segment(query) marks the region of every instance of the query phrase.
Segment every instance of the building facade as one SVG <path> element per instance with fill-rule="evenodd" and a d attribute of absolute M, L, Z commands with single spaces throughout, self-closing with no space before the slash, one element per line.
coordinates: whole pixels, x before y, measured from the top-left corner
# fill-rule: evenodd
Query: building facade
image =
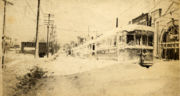
<path fill-rule="evenodd" d="M 152 13 L 152 18 L 153 16 L 154 15 L 161 14 L 159 15 L 161 16 L 157 17 L 154 16 L 154 19 L 153 19 L 154 23 L 153 25 L 154 25 L 156 32 L 155 38 L 156 42 L 156 51 L 155 56 L 162 59 L 171 60 L 178 60 L 180 55 L 180 53 L 179 51 L 180 47 L 179 42 L 180 44 L 179 37 L 179 18 L 180 9 L 179 11 L 180 6 L 178 2 L 172 0 L 166 8 L 162 9 L 163 12 L 159 12 L 155 14 L 153 14 Z"/>
<path fill-rule="evenodd" d="M 180 39 L 179 30 L 179 24 L 180 12 L 179 8 L 180 4 L 180 1 L 176 0 L 170 0 L 172 1 L 168 2 L 168 6 L 163 6 L 159 5 L 158 7 L 153 9 L 151 12 L 147 13 L 144 14 L 144 13 L 137 17 L 133 19 L 128 23 L 131 24 L 136 24 L 149 26 L 154 27 L 155 31 L 154 38 L 154 56 L 161 59 L 172 60 L 176 60 L 180 59 L 180 51 L 179 53 L 180 47 L 180 42 L 179 37 Z"/>

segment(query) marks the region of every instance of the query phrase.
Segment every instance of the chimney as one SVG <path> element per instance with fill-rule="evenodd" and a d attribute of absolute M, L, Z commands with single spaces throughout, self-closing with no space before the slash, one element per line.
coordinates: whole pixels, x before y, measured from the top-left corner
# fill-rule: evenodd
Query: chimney
<path fill-rule="evenodd" d="M 116 28 L 118 28 L 118 16 L 116 19 Z"/>

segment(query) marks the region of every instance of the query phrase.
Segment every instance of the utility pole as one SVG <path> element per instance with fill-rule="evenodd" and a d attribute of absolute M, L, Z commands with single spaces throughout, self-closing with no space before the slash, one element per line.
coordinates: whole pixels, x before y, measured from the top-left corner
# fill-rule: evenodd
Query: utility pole
<path fill-rule="evenodd" d="M 39 40 L 38 36 L 39 30 L 39 17 L 40 13 L 39 15 L 40 11 L 39 13 L 40 9 L 40 0 L 38 0 L 37 14 L 37 19 L 36 32 L 36 39 L 35 44 L 36 42 L 35 53 L 35 58 L 38 58 L 39 56 Z"/>
<path fill-rule="evenodd" d="M 118 28 L 118 16 L 116 19 L 116 28 Z"/>
<path fill-rule="evenodd" d="M 45 23 L 47 23 L 47 46 L 46 44 L 47 50 L 47 57 L 49 57 L 49 30 L 51 21 L 54 21 L 50 19 L 52 17 L 50 16 L 54 16 L 52 14 L 48 14 L 48 20 L 45 20 Z"/>
<path fill-rule="evenodd" d="M 55 27 L 52 23 L 51 28 L 50 38 L 51 44 L 52 54 L 54 54 L 54 41 L 55 43 L 54 30 Z"/>
<path fill-rule="evenodd" d="M 90 31 L 89 25 L 88 27 L 88 40 L 91 40 Z"/>
<path fill-rule="evenodd" d="M 49 25 L 50 21 L 50 16 L 52 15 L 48 14 L 48 19 L 47 32 L 47 58 L 49 55 L 49 27 L 50 23 Z"/>
<path fill-rule="evenodd" d="M 52 38 L 53 40 L 54 30 L 55 26 L 52 24 L 51 27 L 50 39 L 51 43 L 53 41 Z"/>
<path fill-rule="evenodd" d="M 57 51 L 57 42 L 56 38 L 57 40 L 56 35 L 57 37 L 56 32 L 56 27 L 55 25 L 53 34 L 54 44 L 53 42 L 54 45 L 53 46 L 55 54 Z"/>
<path fill-rule="evenodd" d="M 119 61 L 119 36 L 117 36 L 116 39 L 116 51 L 117 57 L 117 61 Z M 119 21 L 118 23 L 118 16 L 116 19 L 116 28 L 118 28 Z M 118 32 L 117 34 L 119 34 Z"/>
<path fill-rule="evenodd" d="M 2 38 L 1 36 L 0 43 L 1 47 L 0 48 L 0 61 L 1 59 L 0 68 L 0 96 L 3 96 L 3 69 L 4 65 L 5 53 L 5 36 L 6 22 L 6 5 L 8 4 L 12 5 L 14 4 L 8 1 L 4 0 L 3 0 L 4 2 L 4 9 L 3 24 L 3 32 L 1 34 Z"/>
<path fill-rule="evenodd" d="M 5 41 L 6 35 L 5 37 L 6 24 L 6 5 L 8 4 L 12 5 L 14 4 L 8 1 L 4 0 L 3 0 L 4 2 L 4 11 L 3 24 L 3 28 L 2 41 L 2 68 L 4 66 L 5 56 L 5 50 L 6 52 L 5 47 Z"/>

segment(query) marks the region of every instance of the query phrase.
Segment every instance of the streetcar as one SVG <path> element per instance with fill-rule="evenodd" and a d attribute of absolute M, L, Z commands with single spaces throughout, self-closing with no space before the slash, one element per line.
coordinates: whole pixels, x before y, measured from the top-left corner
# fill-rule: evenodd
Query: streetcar
<path fill-rule="evenodd" d="M 131 61 L 135 63 L 139 63 L 140 65 L 148 68 L 153 65 L 153 57 L 154 45 L 153 47 L 154 39 L 154 29 L 151 27 L 146 26 L 142 25 L 129 25 L 120 29 L 117 33 L 117 38 L 118 36 L 117 43 L 118 41 L 117 48 L 117 53 L 119 61 L 122 60 Z"/>
<path fill-rule="evenodd" d="M 109 32 L 94 40 L 88 42 L 78 47 L 73 49 L 73 53 L 79 56 L 84 57 L 95 56 L 93 57 L 99 60 L 100 59 L 111 60 L 115 60 L 119 62 L 122 62 L 137 63 L 144 67 L 146 67 L 148 68 L 153 65 L 153 54 L 154 46 L 153 48 L 154 36 L 154 29 L 151 27 L 146 26 L 142 25 L 128 25 L 126 26 L 121 28 L 117 28 Z"/>

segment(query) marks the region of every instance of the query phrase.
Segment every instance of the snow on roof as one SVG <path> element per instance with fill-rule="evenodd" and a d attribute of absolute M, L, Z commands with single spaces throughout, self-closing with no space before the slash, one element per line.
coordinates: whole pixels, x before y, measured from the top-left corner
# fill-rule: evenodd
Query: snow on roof
<path fill-rule="evenodd" d="M 118 29 L 112 29 L 112 30 L 105 33 L 101 36 L 100 37 L 93 40 L 91 40 L 83 44 L 78 46 L 78 47 L 73 48 L 73 50 L 75 50 L 79 48 L 85 47 L 96 42 L 103 40 L 105 38 L 115 35 L 117 31 L 116 30 Z"/>
<path fill-rule="evenodd" d="M 121 28 L 119 29 L 123 31 L 123 30 L 130 31 L 140 30 L 144 30 L 154 32 L 154 28 L 152 27 L 147 26 L 143 25 L 139 25 L 131 24 L 132 25 L 128 25 Z"/>
<path fill-rule="evenodd" d="M 111 36 L 116 35 L 117 32 L 120 31 L 126 30 L 127 31 L 142 30 L 144 30 L 154 32 L 154 28 L 148 26 L 142 25 L 138 25 L 132 24 L 130 25 L 129 25 L 119 28 L 112 29 L 112 30 L 105 33 L 103 35 L 96 39 L 92 40 L 89 41 L 83 44 L 78 46 L 78 47 L 73 48 L 73 50 L 74 50 L 85 47 L 96 42 L 98 42 L 102 40 Z"/>

